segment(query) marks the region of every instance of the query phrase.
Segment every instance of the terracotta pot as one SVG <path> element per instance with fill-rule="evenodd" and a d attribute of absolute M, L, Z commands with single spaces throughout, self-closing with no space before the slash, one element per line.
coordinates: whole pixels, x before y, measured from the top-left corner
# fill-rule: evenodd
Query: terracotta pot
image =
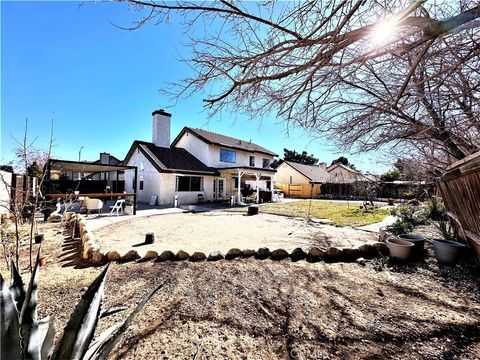
<path fill-rule="evenodd" d="M 436 259 L 441 263 L 446 264 L 453 264 L 457 261 L 458 257 L 459 251 L 465 247 L 465 245 L 461 243 L 455 241 L 439 239 L 434 239 L 433 242 L 434 251 Z"/>
<path fill-rule="evenodd" d="M 408 259 L 411 255 L 412 251 L 415 246 L 413 242 L 408 241 L 400 239 L 394 237 L 390 237 L 386 242 L 388 247 L 390 251 L 390 256 L 404 261 Z"/>
<path fill-rule="evenodd" d="M 396 199 L 391 198 L 389 199 L 388 200 L 388 205 L 392 206 L 393 204 L 394 206 L 395 200 Z"/>
<path fill-rule="evenodd" d="M 397 237 L 400 239 L 412 242 L 415 245 L 413 251 L 412 250 L 412 255 L 416 257 L 421 257 L 423 254 L 425 238 L 422 235 L 418 234 L 402 234 Z"/>

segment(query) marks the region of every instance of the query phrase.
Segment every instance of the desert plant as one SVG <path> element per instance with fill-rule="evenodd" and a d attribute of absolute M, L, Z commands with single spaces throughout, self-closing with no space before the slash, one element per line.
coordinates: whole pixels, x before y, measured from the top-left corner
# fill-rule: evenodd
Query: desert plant
<path fill-rule="evenodd" d="M 445 240 L 456 240 L 456 236 L 454 231 L 448 219 L 440 219 L 436 222 L 436 226 L 440 231 L 442 235 Z"/>
<path fill-rule="evenodd" d="M 391 211 L 392 215 L 397 216 L 400 220 L 413 223 L 413 217 L 414 211 L 412 206 L 406 205 L 401 205 L 403 206 L 398 206 L 392 209 Z"/>
<path fill-rule="evenodd" d="M 129 196 L 125 198 L 124 206 L 133 206 L 133 198 L 130 196 Z"/>
<path fill-rule="evenodd" d="M 395 235 L 406 234 L 412 231 L 413 227 L 413 223 L 405 220 L 398 219 L 391 225 L 387 227 L 387 230 Z"/>
<path fill-rule="evenodd" d="M 437 221 L 445 219 L 446 211 L 445 207 L 441 199 L 435 196 L 432 196 L 427 203 L 427 205 L 430 210 L 430 216 L 432 219 Z"/>
<path fill-rule="evenodd" d="M 1 339 L 0 358 L 12 360 L 32 359 L 37 360 L 67 360 L 74 359 L 95 360 L 106 359 L 122 335 L 146 303 L 164 284 L 163 282 L 150 291 L 123 322 L 114 325 L 101 334 L 95 342 L 92 341 L 97 324 L 102 315 L 101 309 L 104 295 L 104 286 L 108 265 L 94 281 L 83 295 L 71 316 L 57 345 L 53 348 L 55 332 L 55 318 L 47 317 L 41 320 L 37 320 L 37 287 L 39 272 L 39 264 L 40 252 L 39 250 L 27 291 L 25 291 L 23 281 L 13 261 L 11 265 L 11 286 L 6 286 L 0 273 L 0 299 Z"/>

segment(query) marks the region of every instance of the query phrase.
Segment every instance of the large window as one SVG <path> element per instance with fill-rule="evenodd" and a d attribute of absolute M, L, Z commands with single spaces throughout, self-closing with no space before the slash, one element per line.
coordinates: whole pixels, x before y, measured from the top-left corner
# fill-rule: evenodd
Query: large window
<path fill-rule="evenodd" d="M 263 162 L 263 168 L 269 168 L 270 166 L 270 159 L 265 159 L 264 157 Z"/>
<path fill-rule="evenodd" d="M 202 191 L 203 187 L 203 178 L 201 177 L 179 176 L 177 176 L 177 187 L 176 191 Z"/>
<path fill-rule="evenodd" d="M 220 161 L 225 162 L 232 163 L 236 163 L 236 152 L 231 150 L 221 149 L 220 150 Z"/>
<path fill-rule="evenodd" d="M 250 156 L 249 159 L 249 166 L 251 167 L 255 167 L 255 158 L 254 156 Z"/>

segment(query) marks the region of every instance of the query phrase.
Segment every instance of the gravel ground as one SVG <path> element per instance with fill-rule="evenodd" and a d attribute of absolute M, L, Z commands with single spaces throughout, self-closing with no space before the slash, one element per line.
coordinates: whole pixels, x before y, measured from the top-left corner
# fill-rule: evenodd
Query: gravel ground
<path fill-rule="evenodd" d="M 244 259 L 229 261 L 194 263 L 185 262 L 167 263 L 129 263 L 121 265 L 111 264 L 106 289 L 106 306 L 133 306 L 154 285 L 167 278 L 168 284 L 150 301 L 112 354 L 111 359 L 323 359 L 476 359 L 480 351 L 480 311 L 479 272 L 470 259 L 454 267 L 438 266 L 429 247 L 426 262 L 401 265 L 384 260 L 369 262 L 364 266 L 357 264 L 332 264 Z M 100 268 L 84 268 L 75 259 L 75 246 L 68 245 L 50 224 L 42 251 L 47 256 L 47 265 L 40 270 L 39 315 L 55 314 L 59 321 L 59 329 L 63 328 L 70 313 L 86 287 L 101 272 Z M 99 330 L 104 329 L 127 315 L 119 314 L 100 320 Z M 27 265 L 26 248 L 22 247 L 22 264 Z M 0 265 L 1 274 L 8 276 L 3 260 Z"/>

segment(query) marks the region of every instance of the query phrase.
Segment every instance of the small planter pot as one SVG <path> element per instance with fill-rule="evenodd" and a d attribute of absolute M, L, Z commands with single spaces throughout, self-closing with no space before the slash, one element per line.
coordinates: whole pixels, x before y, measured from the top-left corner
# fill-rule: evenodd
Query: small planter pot
<path fill-rule="evenodd" d="M 389 199 L 388 200 L 388 204 L 389 206 L 393 206 L 395 203 L 395 199 L 391 198 Z"/>
<path fill-rule="evenodd" d="M 35 244 L 39 244 L 43 242 L 44 238 L 44 234 L 37 234 L 36 236 L 35 234 L 34 240 Z"/>
<path fill-rule="evenodd" d="M 404 261 L 408 259 L 411 255 L 414 247 L 414 243 L 409 241 L 404 240 L 392 237 L 386 241 L 388 247 L 390 251 L 390 256 L 398 259 Z"/>
<path fill-rule="evenodd" d="M 433 244 L 435 256 L 438 262 L 445 264 L 453 264 L 457 262 L 459 252 L 466 246 L 463 244 L 455 241 L 439 239 L 434 239 Z"/>
<path fill-rule="evenodd" d="M 124 213 L 127 215 L 133 215 L 133 205 L 128 205 L 124 207 Z"/>
<path fill-rule="evenodd" d="M 189 205 L 188 208 L 190 212 L 195 212 L 196 207 L 194 206 L 196 205 Z"/>
<path fill-rule="evenodd" d="M 402 234 L 398 236 L 399 239 L 412 242 L 414 244 L 414 248 L 412 252 L 412 255 L 417 258 L 421 257 L 423 255 L 425 239 L 422 235 L 416 234 Z"/>

